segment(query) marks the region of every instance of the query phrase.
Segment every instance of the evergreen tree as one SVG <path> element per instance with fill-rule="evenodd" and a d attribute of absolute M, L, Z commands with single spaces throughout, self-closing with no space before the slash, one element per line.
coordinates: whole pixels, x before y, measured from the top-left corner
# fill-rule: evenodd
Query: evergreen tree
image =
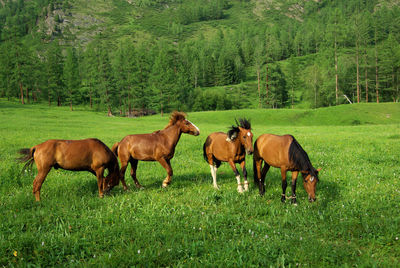
<path fill-rule="evenodd" d="M 288 101 L 288 91 L 285 76 L 280 67 L 279 64 L 273 64 L 272 66 L 271 64 L 270 81 L 270 105 L 274 108 L 281 108 L 286 106 Z"/>
<path fill-rule="evenodd" d="M 113 75 L 112 68 L 108 52 L 107 50 L 108 44 L 104 43 L 100 45 L 98 55 L 98 71 L 99 75 L 98 76 L 99 80 L 97 89 L 100 96 L 101 103 L 107 107 L 107 115 L 112 117 L 112 109 L 117 101 L 116 93 L 115 88 L 115 81 Z"/>
<path fill-rule="evenodd" d="M 64 84 L 67 91 L 67 97 L 66 99 L 69 103 L 71 112 L 73 109 L 73 104 L 74 100 L 78 98 L 80 96 L 76 96 L 79 92 L 78 90 L 80 85 L 80 81 L 78 65 L 78 61 L 75 48 L 68 48 L 67 51 L 65 60 L 64 65 L 63 73 L 64 79 Z"/>
<path fill-rule="evenodd" d="M 90 108 L 93 108 L 93 101 L 98 97 L 97 90 L 97 81 L 99 80 L 98 63 L 98 51 L 93 42 L 87 46 L 86 50 L 83 54 L 82 67 L 82 91 L 84 95 L 89 101 Z"/>
<path fill-rule="evenodd" d="M 288 93 L 290 102 L 291 108 L 294 108 L 294 104 L 296 103 L 296 92 L 300 89 L 301 83 L 301 81 L 299 75 L 300 69 L 300 65 L 293 56 L 288 60 L 287 80 Z"/>
<path fill-rule="evenodd" d="M 60 47 L 57 40 L 54 40 L 48 48 L 46 55 L 46 62 L 47 84 L 47 88 L 46 88 L 48 100 L 49 106 L 53 100 L 57 100 L 57 106 L 61 106 L 64 99 L 63 84 L 63 58 Z"/>

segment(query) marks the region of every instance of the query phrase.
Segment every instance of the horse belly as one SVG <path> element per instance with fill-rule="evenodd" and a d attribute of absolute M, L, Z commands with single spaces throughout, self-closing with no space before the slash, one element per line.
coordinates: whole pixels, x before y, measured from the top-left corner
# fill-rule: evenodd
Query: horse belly
<path fill-rule="evenodd" d="M 155 155 L 153 146 L 152 146 L 148 144 L 139 143 L 135 143 L 131 148 L 130 153 L 132 158 L 143 161 L 155 161 Z"/>

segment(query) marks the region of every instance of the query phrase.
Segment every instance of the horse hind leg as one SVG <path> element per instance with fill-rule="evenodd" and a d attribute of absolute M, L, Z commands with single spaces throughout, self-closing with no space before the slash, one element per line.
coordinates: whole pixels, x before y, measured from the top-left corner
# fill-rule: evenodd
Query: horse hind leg
<path fill-rule="evenodd" d="M 50 167 L 45 166 L 47 167 L 38 167 L 38 173 L 33 182 L 33 192 L 36 201 L 40 201 L 40 190 L 45 179 L 51 169 L 51 165 Z"/>
<path fill-rule="evenodd" d="M 210 164 L 211 176 L 212 174 L 213 182 L 213 186 L 215 189 L 219 189 L 219 187 L 218 187 L 216 178 L 217 168 L 214 164 Z"/>
<path fill-rule="evenodd" d="M 260 192 L 261 195 L 264 195 L 265 191 L 265 181 L 266 175 L 268 172 L 271 166 L 264 161 L 264 165 L 261 171 L 260 172 L 259 176 L 260 176 L 259 184 Z"/>
<path fill-rule="evenodd" d="M 121 163 L 120 176 L 120 180 L 122 184 L 125 191 L 129 189 L 129 188 L 126 183 L 124 178 L 125 176 L 125 172 L 127 168 L 128 162 L 129 161 L 124 158 L 121 154 L 120 157 L 119 155 Z"/>
<path fill-rule="evenodd" d="M 136 159 L 131 158 L 129 162 L 130 162 L 131 166 L 131 176 L 135 183 L 136 187 L 140 189 L 141 187 L 142 189 L 142 187 L 139 182 L 136 176 L 136 173 L 138 164 L 138 160 Z"/>

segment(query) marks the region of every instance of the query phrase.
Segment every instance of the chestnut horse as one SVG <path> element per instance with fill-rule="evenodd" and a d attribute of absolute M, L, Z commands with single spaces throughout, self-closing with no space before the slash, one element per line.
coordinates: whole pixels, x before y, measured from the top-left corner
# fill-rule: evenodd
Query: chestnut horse
<path fill-rule="evenodd" d="M 117 158 L 114 154 L 104 143 L 97 139 L 86 139 L 82 140 L 48 140 L 31 148 L 22 149 L 18 152 L 24 156 L 19 160 L 26 163 L 23 170 L 30 168 L 34 161 L 37 167 L 38 173 L 33 183 L 33 194 L 35 195 L 36 201 L 40 201 L 40 189 L 45 179 L 52 167 L 56 169 L 60 168 L 65 170 L 78 171 L 89 171 L 97 177 L 99 195 L 102 199 L 105 193 L 119 183 L 119 167 Z M 104 179 L 104 169 L 108 169 L 108 175 Z"/>
<path fill-rule="evenodd" d="M 136 172 L 139 160 L 144 161 L 157 161 L 167 170 L 167 176 L 161 185 L 165 188 L 170 184 L 173 173 L 170 162 L 174 155 L 175 148 L 183 132 L 191 135 L 198 136 L 200 132 L 199 128 L 189 121 L 184 113 L 175 111 L 171 114 L 169 123 L 163 130 L 159 130 L 148 134 L 139 134 L 129 135 L 113 145 L 112 150 L 119 158 L 121 163 L 120 178 L 125 190 L 129 189 L 124 180 L 125 171 L 129 162 L 131 165 L 131 175 L 137 188 L 142 188 L 136 176 Z"/>
<path fill-rule="evenodd" d="M 282 194 L 281 201 L 285 203 L 286 197 L 286 190 L 287 186 L 286 175 L 287 171 L 292 171 L 292 185 L 291 183 L 292 194 L 290 198 L 295 205 L 296 201 L 296 185 L 298 173 L 301 172 L 303 179 L 303 185 L 309 197 L 309 201 L 312 202 L 316 200 L 315 193 L 317 181 L 319 181 L 318 174 L 321 169 L 315 169 L 312 165 L 307 154 L 292 135 L 279 136 L 271 134 L 262 134 L 256 141 L 254 147 L 253 163 L 254 173 L 254 182 L 259 185 L 259 191 L 260 195 L 264 195 L 265 191 L 264 181 L 270 166 L 276 167 L 281 169 L 282 183 Z M 263 161 L 265 163 L 261 171 Z"/>
<path fill-rule="evenodd" d="M 251 131 L 251 125 L 248 119 L 239 119 L 240 124 L 236 121 L 237 126 L 232 126 L 228 133 L 218 132 L 211 133 L 207 138 L 203 146 L 203 155 L 205 160 L 209 163 L 213 180 L 213 184 L 214 188 L 218 189 L 216 174 L 217 170 L 221 164 L 221 162 L 228 162 L 230 165 L 236 177 L 238 185 L 237 189 L 239 193 L 243 193 L 243 188 L 241 182 L 239 173 L 236 167 L 236 163 L 239 163 L 243 171 L 244 183 L 244 191 L 248 191 L 247 171 L 245 165 L 245 158 L 246 154 L 253 154 L 253 140 L 252 142 L 253 135 Z"/>

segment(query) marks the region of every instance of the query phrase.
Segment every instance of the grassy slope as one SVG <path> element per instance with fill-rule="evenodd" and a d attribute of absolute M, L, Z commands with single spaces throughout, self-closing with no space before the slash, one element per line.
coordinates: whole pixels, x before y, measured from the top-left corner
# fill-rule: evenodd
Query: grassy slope
<path fill-rule="evenodd" d="M 69 112 L 67 107 L 49 109 L 45 106 L 22 106 L 0 101 L 0 208 L 0 264 L 76 265 L 80 264 L 111 265 L 222 265 L 226 266 L 279 265 L 341 266 L 345 264 L 370 266 L 375 265 L 399 265 L 400 252 L 399 237 L 400 170 L 398 156 L 400 152 L 400 109 L 398 104 L 382 104 L 346 105 L 315 110 L 252 110 L 192 113 L 188 117 L 202 130 L 200 137 L 183 135 L 177 147 L 172 163 L 174 170 L 173 184 L 166 190 L 161 189 L 161 182 L 166 172 L 156 163 L 139 163 L 138 176 L 146 190 L 123 192 L 121 185 L 103 199 L 98 199 L 95 178 L 87 172 L 51 171 L 42 189 L 42 203 L 35 203 L 31 191 L 33 177 L 20 174 L 21 165 L 14 161 L 17 149 L 34 145 L 50 138 L 75 138 L 98 137 L 110 146 L 127 134 L 153 131 L 164 127 L 168 121 L 166 117 L 155 116 L 143 118 L 108 118 L 99 113 L 79 111 Z M 272 168 L 267 176 L 265 197 L 261 198 L 252 186 L 249 193 L 240 196 L 236 191 L 236 181 L 228 165 L 222 165 L 218 172 L 219 192 L 212 188 L 209 168 L 202 158 L 202 143 L 211 131 L 225 131 L 235 117 L 247 116 L 252 119 L 255 137 L 265 132 L 294 134 L 309 154 L 314 166 L 323 168 L 317 192 L 318 201 L 312 205 L 306 201 L 306 194 L 299 179 L 298 194 L 299 207 L 280 203 L 280 172 Z M 251 159 L 246 163 L 252 177 Z M 133 187 L 133 182 L 128 178 L 127 182 Z"/>

